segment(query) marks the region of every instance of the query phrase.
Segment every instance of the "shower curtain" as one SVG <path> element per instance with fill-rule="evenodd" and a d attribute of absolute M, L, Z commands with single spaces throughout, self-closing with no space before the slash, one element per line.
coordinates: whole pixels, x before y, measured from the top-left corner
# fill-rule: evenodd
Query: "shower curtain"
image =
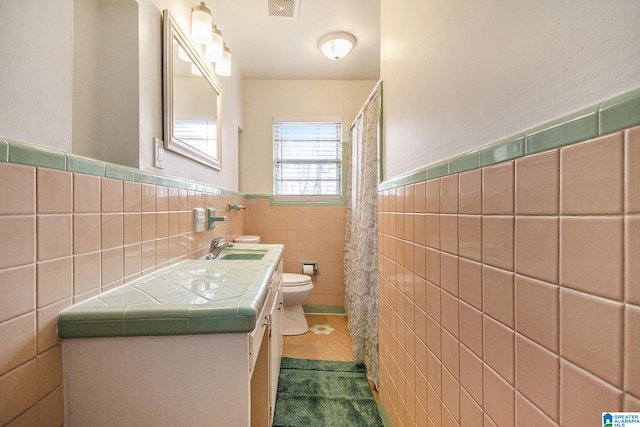
<path fill-rule="evenodd" d="M 378 377 L 378 289 L 377 285 L 378 263 L 378 232 L 377 215 L 379 116 L 380 85 L 378 85 L 365 104 L 351 127 L 351 146 L 348 153 L 347 172 L 345 251 L 344 267 L 345 277 L 345 310 L 348 317 L 348 325 L 352 338 L 352 352 L 355 360 L 363 360 L 367 368 L 367 377 L 377 385 Z"/>

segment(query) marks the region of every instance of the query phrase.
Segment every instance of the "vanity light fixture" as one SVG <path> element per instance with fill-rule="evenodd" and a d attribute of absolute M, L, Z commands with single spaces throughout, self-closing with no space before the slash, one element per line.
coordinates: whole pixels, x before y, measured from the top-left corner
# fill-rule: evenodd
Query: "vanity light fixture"
<path fill-rule="evenodd" d="M 191 36 L 193 41 L 200 44 L 205 44 L 212 40 L 212 32 L 213 18 L 210 9 L 206 7 L 205 2 L 200 2 L 200 4 L 193 7 L 192 10 L 192 29 Z"/>
<path fill-rule="evenodd" d="M 224 42 L 221 31 L 217 27 L 214 23 L 212 29 L 212 40 L 205 45 L 205 57 L 208 61 L 213 62 L 217 62 L 222 60 L 223 56 L 224 46 Z"/>
<path fill-rule="evenodd" d="M 352 49 L 356 43 L 356 39 L 352 34 L 344 32 L 335 32 L 324 35 L 318 42 L 318 47 L 327 58 L 334 60 L 339 60 L 345 57 Z"/>
<path fill-rule="evenodd" d="M 230 49 L 225 45 L 224 47 L 222 60 L 215 63 L 215 73 L 220 76 L 231 76 L 231 56 Z"/>

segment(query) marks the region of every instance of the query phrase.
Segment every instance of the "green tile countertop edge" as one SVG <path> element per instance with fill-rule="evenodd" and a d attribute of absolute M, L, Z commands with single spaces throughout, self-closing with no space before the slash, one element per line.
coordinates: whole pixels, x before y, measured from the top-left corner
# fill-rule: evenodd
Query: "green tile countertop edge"
<path fill-rule="evenodd" d="M 465 153 L 381 182 L 378 187 L 378 191 L 384 191 L 410 184 L 421 182 L 499 163 L 532 154 L 581 142 L 614 132 L 640 125 L 640 87 L 605 101 L 599 104 L 568 115 L 533 128 L 507 139 L 489 144 L 471 152 Z"/>
<path fill-rule="evenodd" d="M 57 320 L 58 336 L 63 339 L 74 338 L 185 335 L 250 332 L 255 328 L 258 315 L 265 303 L 269 288 L 270 278 L 277 269 L 284 252 L 284 246 L 279 244 L 234 244 L 233 250 L 267 250 L 262 260 L 187 260 L 162 269 L 121 286 L 69 307 L 60 313 Z"/>

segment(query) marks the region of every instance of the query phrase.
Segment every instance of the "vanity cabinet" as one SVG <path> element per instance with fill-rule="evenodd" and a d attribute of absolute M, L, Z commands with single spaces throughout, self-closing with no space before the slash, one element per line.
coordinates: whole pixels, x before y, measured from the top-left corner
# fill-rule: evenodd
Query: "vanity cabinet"
<path fill-rule="evenodd" d="M 263 299 L 263 284 L 258 298 L 263 302 L 255 319 L 255 326 L 251 331 L 170 335 L 149 336 L 120 336 L 64 337 L 62 342 L 66 420 L 66 426 L 178 426 L 271 426 L 274 410 L 282 347 L 282 264 L 280 256 L 267 279 L 269 286 Z M 59 326 L 66 321 L 79 321 L 77 311 L 59 318 Z M 156 313 L 155 321 L 172 325 L 174 320 Z M 97 329 L 110 327 L 101 324 L 99 310 L 94 315 L 94 325 Z M 105 306 L 103 316 L 109 317 L 110 308 Z M 225 319 L 218 319 L 216 325 L 225 323 Z M 192 318 L 198 318 L 198 313 L 191 313 Z M 144 310 L 136 316 L 144 317 Z"/>

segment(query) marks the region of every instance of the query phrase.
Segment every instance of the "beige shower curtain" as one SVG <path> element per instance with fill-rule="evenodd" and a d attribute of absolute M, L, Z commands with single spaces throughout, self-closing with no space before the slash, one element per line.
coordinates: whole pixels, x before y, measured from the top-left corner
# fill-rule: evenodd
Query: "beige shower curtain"
<path fill-rule="evenodd" d="M 378 289 L 377 285 L 378 263 L 378 232 L 377 215 L 378 169 L 379 117 L 380 84 L 378 85 L 367 101 L 351 127 L 351 146 L 348 153 L 347 172 L 345 254 L 344 264 L 345 278 L 345 308 L 352 339 L 352 349 L 354 360 L 364 360 L 367 368 L 367 377 L 377 385 L 378 377 Z"/>

